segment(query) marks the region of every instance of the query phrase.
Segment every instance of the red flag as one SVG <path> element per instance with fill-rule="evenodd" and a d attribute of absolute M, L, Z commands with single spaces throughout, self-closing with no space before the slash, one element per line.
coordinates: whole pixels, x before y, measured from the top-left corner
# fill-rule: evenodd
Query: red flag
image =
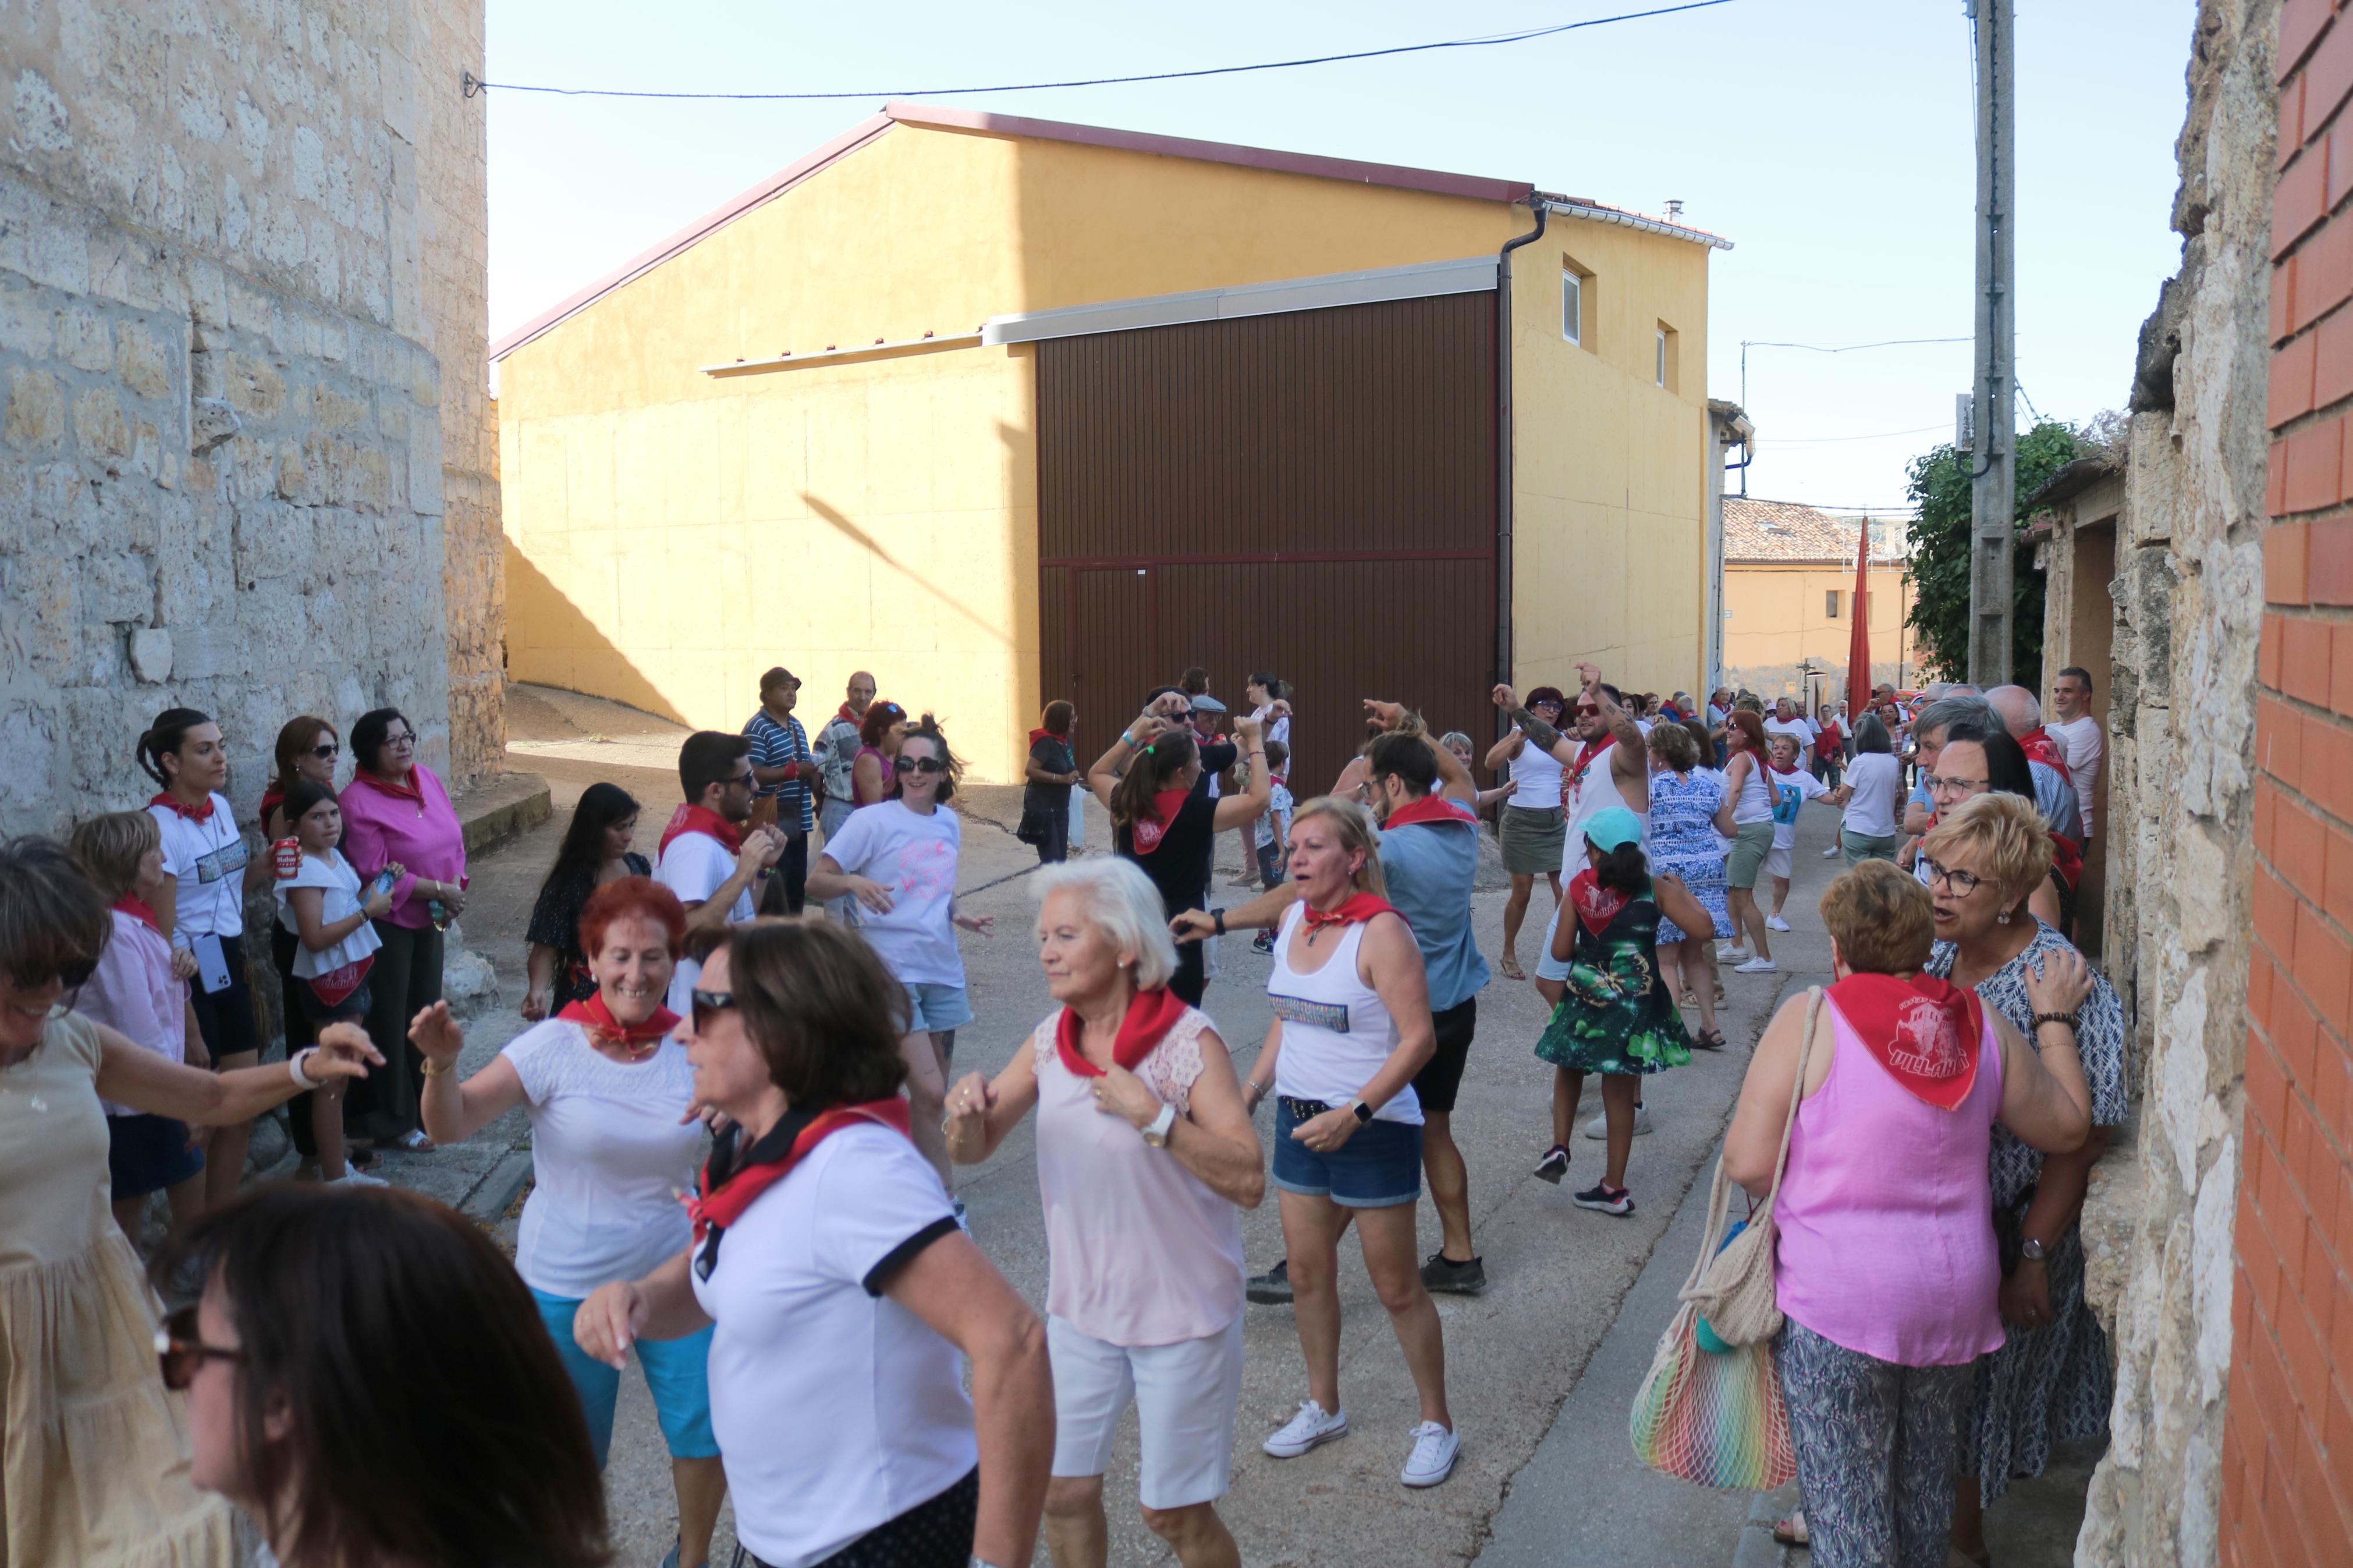
<path fill-rule="evenodd" d="M 1868 574 L 1870 557 L 1870 521 L 1866 518 L 1861 522 L 1854 587 L 1852 595 L 1851 636 L 1847 680 L 1850 723 L 1861 717 L 1872 692 L 1870 643 L 1868 626 Z"/>

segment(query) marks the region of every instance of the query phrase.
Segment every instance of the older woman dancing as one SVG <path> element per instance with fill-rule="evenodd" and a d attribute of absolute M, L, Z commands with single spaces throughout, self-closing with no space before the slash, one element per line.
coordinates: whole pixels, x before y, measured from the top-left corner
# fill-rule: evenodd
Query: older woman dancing
<path fill-rule="evenodd" d="M 1228 1489 L 1242 1363 L 1243 1264 L 1238 1208 L 1258 1206 L 1265 1189 L 1261 1153 L 1224 1043 L 1207 1017 L 1166 989 L 1177 965 L 1157 889 L 1132 861 L 1102 858 L 1045 871 L 1038 931 L 1041 963 L 1057 1007 L 993 1081 L 971 1073 L 949 1096 L 948 1148 L 960 1163 L 984 1161 L 1034 1105 L 1038 1110 L 1037 1161 L 1050 1261 L 1048 1333 L 1056 1394 L 1056 1454 L 1046 1504 L 1048 1542 L 1060 1568 L 1102 1568 L 1109 1550 L 1101 1489 L 1120 1415 L 1133 1396 L 1141 1419 L 1141 1514 L 1187 1568 L 1228 1568 L 1240 1558 L 1213 1504 Z"/>

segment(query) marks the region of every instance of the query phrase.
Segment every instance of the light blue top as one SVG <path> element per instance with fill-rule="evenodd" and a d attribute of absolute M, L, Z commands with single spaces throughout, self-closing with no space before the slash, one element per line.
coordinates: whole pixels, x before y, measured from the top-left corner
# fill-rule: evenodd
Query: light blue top
<path fill-rule="evenodd" d="M 1417 823 L 1383 831 L 1379 851 L 1388 900 L 1410 924 L 1427 970 L 1430 1005 L 1434 1013 L 1451 1008 L 1474 996 L 1487 984 L 1491 973 L 1475 941 L 1471 925 L 1471 900 L 1478 858 L 1478 827 L 1469 823 L 1435 821 Z"/>

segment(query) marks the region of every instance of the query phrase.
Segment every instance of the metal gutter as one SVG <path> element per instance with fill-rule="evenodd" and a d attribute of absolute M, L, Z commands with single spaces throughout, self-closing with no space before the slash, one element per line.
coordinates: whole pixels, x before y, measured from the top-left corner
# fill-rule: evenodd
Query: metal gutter
<path fill-rule="evenodd" d="M 717 378 L 779 370 L 813 363 L 834 362 L 871 356 L 884 357 L 938 349 L 976 345 L 982 342 L 982 333 L 975 331 L 941 337 L 927 333 L 920 339 L 883 342 L 799 353 L 787 351 L 775 357 L 760 360 L 738 360 L 698 366 L 702 373 Z"/>
<path fill-rule="evenodd" d="M 1535 223 L 1534 229 L 1507 241 L 1495 256 L 1495 350 L 1498 488 L 1495 567 L 1496 619 L 1494 682 L 1505 685 L 1514 682 L 1514 577 L 1515 439 L 1513 386 L 1513 326 L 1510 253 L 1542 237 L 1547 227 L 1547 203 L 1531 203 Z M 1499 732 L 1504 721 L 1500 714 L 1496 721 Z"/>
<path fill-rule="evenodd" d="M 1628 227 L 1641 232 L 1701 244 L 1710 248 L 1729 250 L 1735 247 L 1729 239 L 1701 230 L 1585 200 L 1538 194 L 1533 200 L 1545 208 L 1572 217 Z"/>

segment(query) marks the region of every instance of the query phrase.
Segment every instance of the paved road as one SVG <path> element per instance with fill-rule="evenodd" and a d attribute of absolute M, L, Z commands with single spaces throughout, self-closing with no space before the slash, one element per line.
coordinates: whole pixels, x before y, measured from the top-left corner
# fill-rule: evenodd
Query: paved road
<path fill-rule="evenodd" d="M 1304 1385 L 1290 1310 L 1250 1308 L 1235 1482 L 1223 1508 L 1250 1564 L 1440 1564 L 1470 1562 L 1537 1489 L 1572 1499 L 1593 1479 L 1575 1468 L 1529 1468 L 1719 1138 L 1757 1030 L 1783 990 L 1827 963 L 1812 902 L 1838 863 L 1818 855 L 1835 826 L 1832 813 L 1811 807 L 1801 829 L 1781 975 L 1732 976 L 1724 1026 L 1735 1047 L 1655 1079 L 1648 1099 L 1659 1131 L 1636 1142 L 1629 1180 L 1639 1207 L 1629 1219 L 1584 1212 L 1528 1173 L 1549 1141 L 1549 1069 L 1530 1054 L 1544 1016 L 1532 986 L 1497 980 L 1482 997 L 1480 1025 L 1455 1121 L 1472 1174 L 1475 1227 L 1492 1284 L 1482 1298 L 1440 1298 L 1462 1459 L 1445 1487 L 1410 1493 L 1397 1482 L 1416 1405 L 1401 1356 L 1360 1266 L 1343 1268 L 1343 1389 L 1352 1436 L 1293 1461 L 1267 1459 L 1257 1440 L 1289 1415 Z M 478 864 L 465 932 L 498 965 L 507 1005 L 470 1026 L 467 1068 L 488 1058 L 521 1023 L 511 1008 L 523 993 L 521 935 L 532 900 L 581 787 L 601 777 L 624 784 L 647 804 L 638 840 L 649 851 L 676 798 L 675 728 L 589 700 L 526 691 L 512 703 L 517 764 L 545 773 L 555 789 L 555 820 Z M 996 1071 L 1050 1006 L 1027 935 L 1034 910 L 1025 875 L 1034 853 L 1009 836 L 1017 791 L 976 788 L 966 803 L 962 883 L 968 912 L 996 916 L 995 935 L 964 940 L 976 1023 L 959 1034 L 957 1068 Z M 1016 1286 L 1041 1303 L 1048 1272 L 1030 1143 L 1025 1130 L 963 1179 L 978 1240 Z M 608 1482 L 622 1563 L 653 1565 L 668 1547 L 672 1523 L 667 1464 L 641 1384 L 627 1379 Z M 391 1163 L 400 1180 L 454 1200 L 499 1189 L 501 1160 L 525 1142 L 522 1127 L 501 1125 L 462 1148 Z M 1270 1021 L 1263 993 L 1269 961 L 1229 941 L 1206 1002 L 1245 1071 Z M 1108 1478 L 1115 1564 L 1173 1562 L 1134 1517 L 1133 1416 Z M 1245 1218 L 1246 1248 L 1255 1268 L 1281 1256 L 1272 1200 Z M 1485 952 L 1500 951 L 1501 878 L 1489 875 L 1476 900 L 1476 928 Z M 1597 1453 L 1624 1452 L 1622 1400 L 1593 1412 Z M 1601 1145 L 1578 1138 L 1574 1186 L 1598 1179 Z M 1619 1551 L 1613 1562 L 1710 1561 Z M 1436 1223 L 1424 1200 L 1423 1245 L 1435 1251 Z M 1219 881 L 1240 868 L 1229 834 Z M 1645 1354 L 1655 1328 L 1626 1325 Z M 1105 843 L 1099 815 L 1090 825 L 1090 846 Z M 1572 1508 L 1562 1526 L 1584 1528 Z"/>

